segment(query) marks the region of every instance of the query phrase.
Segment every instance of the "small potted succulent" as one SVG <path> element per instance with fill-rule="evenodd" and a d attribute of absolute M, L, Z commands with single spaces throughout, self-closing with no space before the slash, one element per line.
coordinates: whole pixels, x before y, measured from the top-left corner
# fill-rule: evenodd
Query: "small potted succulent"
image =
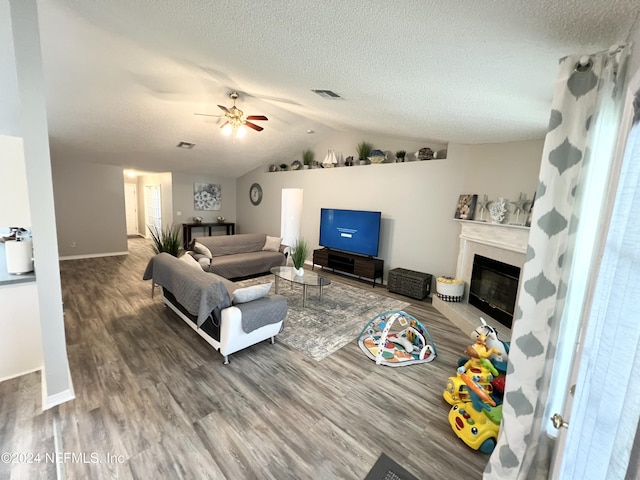
<path fill-rule="evenodd" d="M 400 150 L 395 153 L 396 161 L 397 162 L 403 162 L 405 161 L 406 151 L 402 150 Z"/>
<path fill-rule="evenodd" d="M 370 156 L 373 149 L 373 145 L 365 141 L 363 141 L 358 144 L 356 149 L 357 151 L 359 162 L 362 166 L 368 163 L 368 157 Z"/>
<path fill-rule="evenodd" d="M 310 169 L 315 159 L 315 155 L 313 151 L 309 149 L 307 149 L 303 151 L 302 156 L 303 161 L 304 169 Z"/>

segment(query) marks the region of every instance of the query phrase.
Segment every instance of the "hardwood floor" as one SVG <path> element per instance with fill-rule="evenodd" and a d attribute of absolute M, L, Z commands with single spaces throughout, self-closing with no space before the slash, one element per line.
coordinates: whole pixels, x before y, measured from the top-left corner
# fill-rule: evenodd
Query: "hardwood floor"
<path fill-rule="evenodd" d="M 459 331 L 431 307 L 429 299 L 421 302 L 390 293 L 379 285 L 374 292 L 412 302 L 406 310 L 426 324 L 436 344 L 438 356 L 432 363 L 396 368 L 377 366 L 353 342 L 318 363 L 282 343 L 265 342 L 232 355 L 230 365 L 223 365 L 221 356 L 156 298 L 150 299 L 150 283 L 140 279 L 152 250 L 145 239 L 129 239 L 130 255 L 60 262 L 68 352 L 76 399 L 42 413 L 39 372 L 0 383 L 0 452 L 58 453 L 58 463 L 41 458 L 40 463 L 0 463 L 0 479 L 51 478 L 88 479 L 116 478 L 123 479 L 363 479 L 383 451 L 420 479 L 480 479 L 488 456 L 469 449 L 453 434 L 447 420 L 449 407 L 441 397 L 447 378 L 455 373 L 457 360 L 468 343 L 468 332 Z M 371 289 L 370 284 L 324 272 L 334 280 Z"/>

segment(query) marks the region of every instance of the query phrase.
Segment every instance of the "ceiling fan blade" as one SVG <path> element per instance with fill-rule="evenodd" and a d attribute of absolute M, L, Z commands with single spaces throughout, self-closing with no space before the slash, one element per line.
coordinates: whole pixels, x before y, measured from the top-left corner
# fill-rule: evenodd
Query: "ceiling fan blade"
<path fill-rule="evenodd" d="M 230 113 L 229 109 L 227 107 L 220 105 L 218 105 L 218 107 L 227 113 Z"/>
<path fill-rule="evenodd" d="M 267 120 L 269 119 L 265 116 L 263 115 L 251 115 L 246 117 L 247 120 Z"/>
<path fill-rule="evenodd" d="M 263 129 L 263 127 L 257 125 L 247 121 L 244 125 L 257 131 L 262 131 Z"/>

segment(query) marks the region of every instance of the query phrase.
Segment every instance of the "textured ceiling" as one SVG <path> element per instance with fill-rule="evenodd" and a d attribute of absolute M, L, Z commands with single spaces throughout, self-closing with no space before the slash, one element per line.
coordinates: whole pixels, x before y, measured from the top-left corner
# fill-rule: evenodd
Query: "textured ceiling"
<path fill-rule="evenodd" d="M 282 0 L 273 2 L 234 0 L 95 0 L 42 0 L 38 2 L 52 154 L 64 158 L 120 165 L 153 171 L 210 172 L 234 178 L 260 165 L 291 156 L 339 131 L 364 131 L 372 139 L 381 134 L 428 142 L 487 143 L 542 138 L 546 127 L 558 58 L 570 54 L 595 52 L 626 41 L 640 10 L 638 0 L 492 1 L 397 0 L 339 1 Z M 232 105 L 227 95 L 232 89 L 242 93 L 237 105 L 248 114 L 263 114 L 270 118 L 261 134 L 250 130 L 246 138 L 235 143 L 219 134 L 217 119 L 193 115 L 199 113 L 220 114 L 217 104 Z M 344 100 L 323 100 L 310 89 L 330 89 L 340 94 Z M 175 146 L 180 140 L 197 144 L 193 150 L 179 150 Z"/>

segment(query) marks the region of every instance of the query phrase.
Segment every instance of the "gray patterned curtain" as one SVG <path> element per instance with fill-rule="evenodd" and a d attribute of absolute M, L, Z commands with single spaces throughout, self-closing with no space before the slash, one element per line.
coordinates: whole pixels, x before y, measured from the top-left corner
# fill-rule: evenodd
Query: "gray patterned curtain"
<path fill-rule="evenodd" d="M 613 52 L 603 52 L 587 56 L 574 55 L 561 59 L 552 105 L 549 127 L 545 140 L 527 253 L 520 284 L 519 300 L 514 319 L 503 409 L 503 418 L 498 442 L 484 473 L 484 479 L 514 479 L 547 478 L 554 441 L 544 433 L 549 420 L 546 412 L 558 337 L 561 333 L 567 293 L 570 288 L 570 274 L 574 262 L 589 262 L 590 258 L 574 258 L 576 235 L 580 227 L 578 220 L 584 208 L 584 192 L 592 163 L 611 162 L 616 138 L 615 134 L 603 138 L 599 130 L 603 123 L 619 124 L 622 74 L 617 78 L 628 52 L 627 47 Z M 606 123 L 600 118 L 607 109 L 610 116 Z M 618 109 L 611 115 L 611 104 L 618 104 Z M 608 141 L 608 158 L 601 158 L 606 150 Z M 599 215 L 598 211 L 590 211 L 588 215 Z"/>

